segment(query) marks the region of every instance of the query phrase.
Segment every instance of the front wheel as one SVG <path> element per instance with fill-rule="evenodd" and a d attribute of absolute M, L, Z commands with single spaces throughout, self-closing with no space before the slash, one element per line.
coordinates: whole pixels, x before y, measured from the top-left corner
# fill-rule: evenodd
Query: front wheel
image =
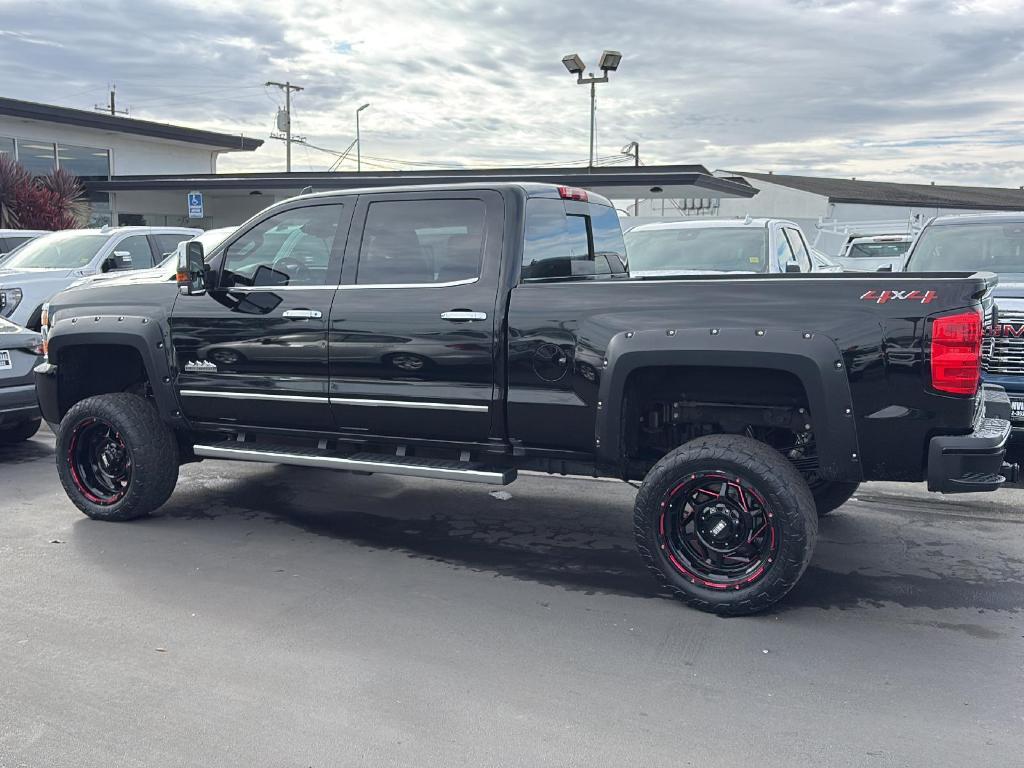
<path fill-rule="evenodd" d="M 745 436 L 713 435 L 692 440 L 663 457 L 647 475 L 635 500 L 634 531 L 638 547 L 649 569 L 674 596 L 699 609 L 723 615 L 744 615 L 765 610 L 788 593 L 800 578 L 811 559 L 817 534 L 817 514 L 809 486 L 788 460 L 770 446 Z"/>
<path fill-rule="evenodd" d="M 122 521 L 145 516 L 159 507 L 170 497 L 177 480 L 179 465 L 177 445 L 173 432 L 161 421 L 155 408 L 141 396 L 125 393 L 114 393 L 90 397 L 74 405 L 63 418 L 58 438 L 56 456 L 59 477 L 69 498 L 84 513 L 95 520 Z"/>

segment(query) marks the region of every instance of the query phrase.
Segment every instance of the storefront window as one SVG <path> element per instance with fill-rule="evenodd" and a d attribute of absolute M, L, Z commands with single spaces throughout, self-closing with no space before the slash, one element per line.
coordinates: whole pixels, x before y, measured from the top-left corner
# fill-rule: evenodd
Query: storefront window
<path fill-rule="evenodd" d="M 108 150 L 96 148 L 63 144 L 57 144 L 57 152 L 59 167 L 72 173 L 81 178 L 109 178 L 110 167 Z"/>
<path fill-rule="evenodd" d="M 14 154 L 14 139 L 5 137 L 0 137 L 0 155 L 7 155 L 13 158 Z"/>
<path fill-rule="evenodd" d="M 112 208 L 110 198 L 110 194 L 105 192 L 91 192 L 87 195 L 90 208 L 89 227 L 100 227 L 113 224 Z"/>
<path fill-rule="evenodd" d="M 34 176 L 41 176 L 49 173 L 55 168 L 55 159 L 54 144 L 35 141 L 19 139 L 17 143 L 18 155 L 18 162 Z"/>

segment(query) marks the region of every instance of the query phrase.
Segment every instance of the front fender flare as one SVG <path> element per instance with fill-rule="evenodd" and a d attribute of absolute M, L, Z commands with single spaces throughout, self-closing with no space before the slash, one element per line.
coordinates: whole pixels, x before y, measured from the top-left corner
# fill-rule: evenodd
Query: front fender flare
<path fill-rule="evenodd" d="M 48 358 L 55 363 L 55 372 L 59 373 L 61 354 L 63 350 L 80 346 L 126 346 L 138 351 L 149 378 L 157 408 L 162 418 L 172 425 L 182 420 L 173 385 L 174 380 L 169 353 L 169 341 L 166 337 L 163 323 L 157 318 L 138 315 L 89 314 L 89 315 L 58 317 L 48 331 Z"/>
<path fill-rule="evenodd" d="M 720 328 L 704 329 L 626 331 L 616 334 L 609 342 L 600 381 L 595 443 L 598 460 L 603 464 L 620 465 L 623 454 L 622 408 L 627 382 L 631 373 L 641 368 L 703 366 L 767 369 L 787 372 L 797 377 L 806 392 L 812 427 L 816 437 L 820 475 L 829 480 L 859 481 L 863 479 L 852 400 L 845 362 L 835 342 L 824 334 L 793 330 Z"/>

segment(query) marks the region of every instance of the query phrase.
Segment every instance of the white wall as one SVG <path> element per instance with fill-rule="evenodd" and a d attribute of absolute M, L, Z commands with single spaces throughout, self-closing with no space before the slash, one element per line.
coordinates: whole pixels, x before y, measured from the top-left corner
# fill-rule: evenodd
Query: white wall
<path fill-rule="evenodd" d="M 117 175 L 177 174 L 186 173 L 216 173 L 216 157 L 220 150 L 198 145 L 46 122 L 0 116 L 0 136 L 18 139 L 30 139 L 49 143 L 56 142 L 111 150 L 112 174 Z"/>
<path fill-rule="evenodd" d="M 119 191 L 112 195 L 114 208 L 117 215 L 130 214 L 140 214 L 146 216 L 146 224 L 194 226 L 206 229 L 240 224 L 253 215 L 276 202 L 274 194 L 250 195 L 246 192 L 204 192 L 204 219 L 188 219 L 187 214 L 187 190 L 149 191 Z"/>

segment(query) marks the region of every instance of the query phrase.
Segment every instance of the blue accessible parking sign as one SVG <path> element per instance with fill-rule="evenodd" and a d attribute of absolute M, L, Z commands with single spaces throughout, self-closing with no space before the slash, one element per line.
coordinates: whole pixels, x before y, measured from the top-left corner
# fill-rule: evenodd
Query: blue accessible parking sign
<path fill-rule="evenodd" d="M 204 218 L 204 208 L 203 193 L 195 191 L 188 193 L 187 197 L 188 211 L 188 217 L 191 219 L 199 219 Z"/>

